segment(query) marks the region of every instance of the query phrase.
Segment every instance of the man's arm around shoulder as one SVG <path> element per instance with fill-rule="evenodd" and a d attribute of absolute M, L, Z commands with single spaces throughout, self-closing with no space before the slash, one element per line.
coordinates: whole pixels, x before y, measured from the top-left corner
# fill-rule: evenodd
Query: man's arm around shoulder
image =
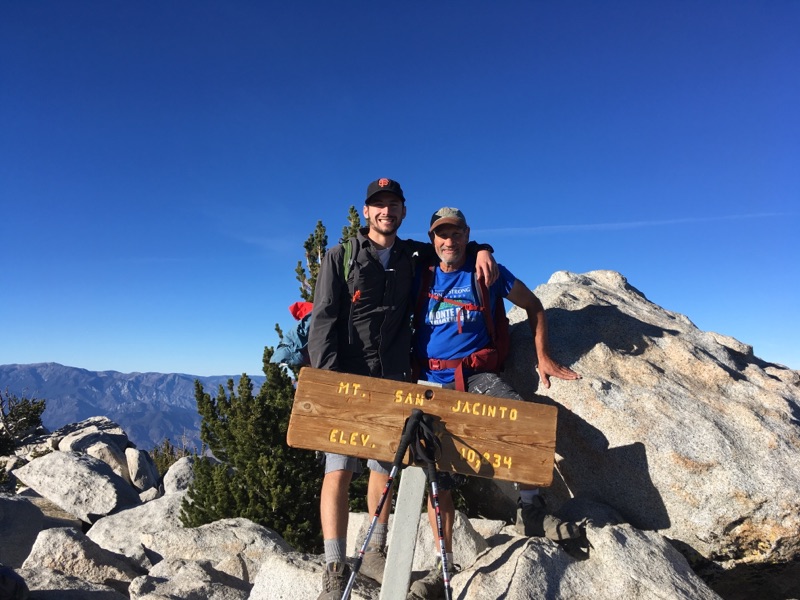
<path fill-rule="evenodd" d="M 467 252 L 470 256 L 474 255 L 476 259 L 476 274 L 478 278 L 484 280 L 489 287 L 498 279 L 500 274 L 497 262 L 493 256 L 494 249 L 491 245 L 470 241 L 467 245 Z M 432 263 L 436 263 L 438 259 L 432 243 L 413 240 L 405 240 L 412 252 L 419 256 L 419 264 L 428 265 Z"/>

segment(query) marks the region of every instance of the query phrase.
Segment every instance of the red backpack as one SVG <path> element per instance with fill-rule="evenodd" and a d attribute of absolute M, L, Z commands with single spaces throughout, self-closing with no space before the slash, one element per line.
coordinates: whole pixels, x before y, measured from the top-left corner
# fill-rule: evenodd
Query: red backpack
<path fill-rule="evenodd" d="M 435 266 L 430 266 L 422 272 L 414 319 L 415 327 L 418 331 L 423 324 L 428 300 L 445 301 L 464 310 L 479 311 L 483 314 L 490 341 L 488 345 L 463 358 L 450 360 L 429 358 L 427 368 L 433 370 L 455 369 L 456 390 L 466 391 L 465 379 L 463 371 L 464 367 L 475 372 L 501 372 L 509 353 L 510 345 L 509 323 L 502 298 L 498 298 L 493 312 L 491 309 L 490 292 L 484 280 L 478 280 L 473 271 L 473 289 L 478 289 L 479 304 L 466 303 L 444 298 L 431 292 L 434 276 Z M 417 377 L 422 369 L 416 351 L 412 361 Z M 458 332 L 461 333 L 460 310 L 457 315 Z"/>

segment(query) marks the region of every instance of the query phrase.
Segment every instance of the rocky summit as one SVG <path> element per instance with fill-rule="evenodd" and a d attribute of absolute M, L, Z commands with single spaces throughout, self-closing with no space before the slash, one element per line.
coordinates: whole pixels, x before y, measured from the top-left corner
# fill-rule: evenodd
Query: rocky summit
<path fill-rule="evenodd" d="M 768 562 L 793 560 L 800 549 L 800 373 L 756 358 L 751 347 L 723 335 L 699 330 L 689 319 L 653 304 L 616 272 L 598 271 L 582 275 L 560 272 L 534 291 L 547 309 L 552 350 L 556 358 L 576 370 L 584 378 L 571 382 L 555 380 L 549 391 L 538 385 L 529 363 L 533 355 L 530 329 L 520 323 L 513 329 L 514 364 L 509 370 L 513 385 L 529 398 L 558 405 L 557 461 L 561 484 L 552 490 L 562 502 L 573 496 L 602 502 L 614 508 L 628 523 L 640 529 L 661 532 L 687 551 L 715 561 Z M 510 312 L 510 321 L 521 321 L 526 314 L 516 309 Z"/>
<path fill-rule="evenodd" d="M 696 599 L 800 599 L 800 373 L 756 358 L 749 346 L 723 335 L 699 330 L 688 318 L 655 305 L 616 272 L 598 271 L 584 274 L 558 272 L 535 291 L 546 307 L 553 356 L 583 376 L 577 381 L 554 380 L 548 390 L 537 381 L 532 336 L 523 310 L 511 310 L 512 352 L 505 374 L 527 399 L 558 407 L 558 429 L 553 486 L 542 491 L 549 505 L 559 516 L 587 523 L 582 555 L 546 539 L 521 537 L 508 523 L 515 493 L 502 485 L 484 487 L 498 513 L 494 519 L 456 516 L 454 558 L 461 568 L 452 580 L 454 599 Z M 226 519 L 191 530 L 180 526 L 180 504 L 191 482 L 193 458 L 180 459 L 160 481 L 146 453 L 139 452 L 116 423 L 99 416 L 37 438 L 0 462 L 17 482 L 16 494 L 0 496 L 0 561 L 26 580 L 32 598 L 115 598 L 312 599 L 320 593 L 323 557 L 299 553 L 272 531 L 244 519 Z M 412 576 L 421 577 L 437 560 L 426 516 L 420 515 Z M 358 576 L 352 599 L 378 599 L 381 591 L 374 581 Z M 368 515 L 351 515 L 348 550 L 353 557 Z"/>

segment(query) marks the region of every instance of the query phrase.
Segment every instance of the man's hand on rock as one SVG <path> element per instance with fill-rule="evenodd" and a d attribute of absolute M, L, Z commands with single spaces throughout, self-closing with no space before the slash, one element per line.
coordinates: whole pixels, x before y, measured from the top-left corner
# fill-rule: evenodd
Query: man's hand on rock
<path fill-rule="evenodd" d="M 557 363 L 548 356 L 541 359 L 537 368 L 542 382 L 545 388 L 549 389 L 550 385 L 550 376 L 565 380 L 576 380 L 582 377 L 572 370 Z"/>

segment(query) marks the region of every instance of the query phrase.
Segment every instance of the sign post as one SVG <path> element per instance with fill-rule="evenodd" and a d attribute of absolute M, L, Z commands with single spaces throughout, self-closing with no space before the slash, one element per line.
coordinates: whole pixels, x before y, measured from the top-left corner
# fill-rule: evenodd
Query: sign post
<path fill-rule="evenodd" d="M 391 543 L 388 548 L 386 560 L 387 567 L 384 573 L 379 600 L 405 600 L 408 592 L 420 517 L 420 508 L 425 492 L 427 479 L 424 470 L 418 467 L 407 467 L 403 472 L 399 487 L 393 522 Z"/>

